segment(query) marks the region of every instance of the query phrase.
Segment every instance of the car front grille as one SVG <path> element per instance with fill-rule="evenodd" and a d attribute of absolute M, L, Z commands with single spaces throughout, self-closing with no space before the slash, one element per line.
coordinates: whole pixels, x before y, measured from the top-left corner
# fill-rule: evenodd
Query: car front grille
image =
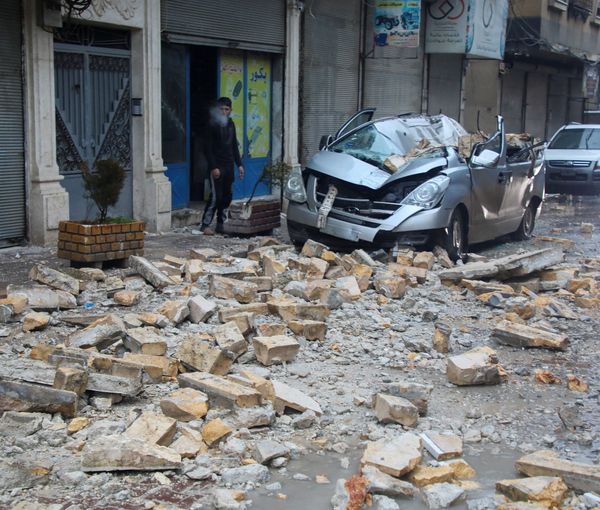
<path fill-rule="evenodd" d="M 550 160 L 547 162 L 549 167 L 554 168 L 589 168 L 592 162 L 583 160 Z"/>

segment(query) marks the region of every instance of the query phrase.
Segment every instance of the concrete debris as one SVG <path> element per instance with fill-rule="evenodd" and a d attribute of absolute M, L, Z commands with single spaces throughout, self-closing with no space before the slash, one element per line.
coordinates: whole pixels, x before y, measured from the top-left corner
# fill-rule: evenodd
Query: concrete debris
<path fill-rule="evenodd" d="M 157 330 L 151 327 L 142 327 L 140 328 L 134 328 L 127 330 L 125 337 L 123 340 L 125 347 L 134 353 L 156 356 L 165 356 L 167 348 L 166 342 L 163 337 L 159 334 Z"/>
<path fill-rule="evenodd" d="M 108 314 L 107 316 L 94 322 L 87 327 L 69 336 L 68 343 L 71 347 L 84 348 L 96 347 L 98 350 L 102 350 L 121 340 L 125 336 L 126 330 L 125 324 L 116 314 Z"/>
<path fill-rule="evenodd" d="M 224 375 L 228 373 L 232 366 L 234 360 L 228 354 L 218 347 L 213 347 L 206 337 L 199 335 L 185 337 L 180 344 L 175 356 L 181 362 L 195 370 L 218 375 Z"/>
<path fill-rule="evenodd" d="M 141 439 L 150 444 L 155 444 L 163 446 L 169 446 L 175 436 L 177 421 L 170 417 L 158 413 L 148 412 L 144 412 L 128 427 L 124 434 L 132 438 Z"/>
<path fill-rule="evenodd" d="M 533 347 L 564 351 L 568 346 L 568 340 L 566 336 L 549 332 L 525 325 L 517 324 L 513 322 L 504 321 L 495 327 L 492 334 L 498 342 L 516 347 Z"/>
<path fill-rule="evenodd" d="M 379 393 L 375 396 L 374 403 L 374 408 L 375 414 L 378 420 L 383 423 L 389 423 L 393 422 L 398 423 L 407 427 L 414 427 L 418 421 L 419 411 L 411 402 L 404 398 Z"/>
<path fill-rule="evenodd" d="M 135 256 L 129 256 L 129 267 L 139 274 L 149 283 L 154 287 L 158 289 L 162 289 L 174 284 L 174 281 L 158 269 L 149 261 L 143 257 Z"/>
<path fill-rule="evenodd" d="M 190 320 L 194 323 L 206 322 L 217 310 L 217 305 L 213 302 L 199 295 L 190 298 L 187 304 L 190 316 Z"/>
<path fill-rule="evenodd" d="M 425 448 L 432 456 L 435 460 L 446 460 L 455 457 L 461 456 L 463 452 L 463 443 L 461 438 L 455 435 L 449 434 L 444 434 L 428 431 L 421 434 L 422 443 Z"/>
<path fill-rule="evenodd" d="M 417 494 L 417 490 L 415 486 L 407 481 L 399 480 L 370 465 L 367 465 L 362 468 L 362 474 L 367 480 L 367 491 L 371 494 L 384 495 L 390 497 L 401 497 L 412 498 Z"/>
<path fill-rule="evenodd" d="M 465 492 L 464 490 L 456 485 L 449 483 L 439 483 L 437 484 L 430 485 L 423 489 L 422 494 L 427 506 L 432 510 L 449 507 L 456 502 L 464 498 Z"/>
<path fill-rule="evenodd" d="M 319 404 L 314 399 L 303 393 L 299 390 L 279 381 L 274 380 L 272 381 L 274 396 L 273 407 L 278 414 L 283 414 L 286 408 L 289 408 L 301 412 L 309 410 L 313 411 L 317 416 L 321 416 L 323 412 Z"/>
<path fill-rule="evenodd" d="M 523 501 L 536 502 L 548 507 L 560 507 L 569 490 L 567 486 L 560 477 L 540 476 L 535 476 L 527 478 L 508 480 L 501 480 L 496 483 L 496 490 L 514 501 Z"/>
<path fill-rule="evenodd" d="M 30 279 L 56 289 L 68 292 L 74 295 L 79 295 L 80 289 L 79 280 L 72 277 L 59 271 L 42 264 L 36 264 L 31 268 L 29 275 Z"/>
<path fill-rule="evenodd" d="M 395 396 L 401 397 L 409 401 L 416 406 L 421 416 L 426 415 L 430 396 L 433 389 L 432 385 L 418 383 L 407 381 L 399 381 L 394 383 L 390 383 L 386 385 L 386 393 Z"/>
<path fill-rule="evenodd" d="M 454 356 L 449 358 L 447 364 L 447 376 L 449 381 L 454 384 L 459 386 L 470 385 L 492 385 L 501 383 L 502 370 L 498 363 L 497 355 L 495 351 L 487 347 L 480 347 L 471 350 L 463 354 Z"/>
<path fill-rule="evenodd" d="M 72 309 L 77 307 L 77 303 L 74 295 L 68 292 L 60 290 L 52 290 L 45 286 L 34 285 L 28 286 L 8 285 L 7 290 L 7 299 L 11 300 L 23 298 L 27 299 L 29 307 L 35 310 L 45 310 Z"/>
<path fill-rule="evenodd" d="M 180 374 L 178 380 L 180 387 L 187 387 L 199 390 L 207 395 L 211 406 L 225 405 L 227 407 L 252 407 L 262 404 L 262 399 L 261 394 L 257 391 L 219 376 L 201 372 L 194 373 Z"/>
<path fill-rule="evenodd" d="M 251 303 L 257 299 L 258 286 L 255 284 L 250 282 L 223 277 L 215 275 L 211 275 L 209 281 L 209 291 L 212 296 L 223 299 L 234 299 L 243 304 Z"/>
<path fill-rule="evenodd" d="M 77 414 L 78 406 L 78 395 L 71 391 L 67 391 L 28 383 L 13 381 L 0 380 L 0 411 L 40 412 L 45 413 L 59 413 L 67 417 L 72 417 Z"/>
<path fill-rule="evenodd" d="M 363 468 L 368 465 L 373 466 L 385 473 L 398 478 L 410 472 L 418 465 L 422 458 L 421 451 L 421 441 L 419 437 L 410 433 L 405 433 L 391 439 L 384 439 L 368 443 L 361 460 L 361 465 Z"/>
<path fill-rule="evenodd" d="M 23 324 L 22 328 L 24 332 L 35 331 L 44 329 L 50 322 L 50 317 L 47 313 L 39 312 L 30 312 L 23 317 Z"/>
<path fill-rule="evenodd" d="M 257 359 L 263 365 L 268 366 L 274 363 L 290 362 L 294 360 L 300 348 L 298 341 L 294 338 L 290 336 L 280 335 L 275 336 L 254 337 L 253 342 L 254 351 Z"/>

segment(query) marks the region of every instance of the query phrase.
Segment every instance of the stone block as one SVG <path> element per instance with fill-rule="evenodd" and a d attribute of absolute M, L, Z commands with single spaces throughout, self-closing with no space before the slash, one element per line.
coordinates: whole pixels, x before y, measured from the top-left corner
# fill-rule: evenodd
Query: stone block
<path fill-rule="evenodd" d="M 26 298 L 28 302 L 29 307 L 35 310 L 45 310 L 70 309 L 78 307 L 74 295 L 68 292 L 59 290 L 53 290 L 47 287 L 40 285 L 19 286 L 17 285 L 7 285 L 7 299 L 10 300 Z"/>
<path fill-rule="evenodd" d="M 391 299 L 398 299 L 403 297 L 406 291 L 407 284 L 406 280 L 399 276 L 388 273 L 375 276 L 374 284 L 375 290 L 380 294 Z"/>
<path fill-rule="evenodd" d="M 313 341 L 313 340 L 324 341 L 326 336 L 327 328 L 327 322 L 310 320 L 305 320 L 303 321 L 289 321 L 288 326 L 294 334 L 304 336 L 306 340 Z"/>
<path fill-rule="evenodd" d="M 568 486 L 564 483 L 560 477 L 540 476 L 533 476 L 533 477 L 518 479 L 496 481 L 496 491 L 515 501 L 522 501 L 539 503 L 548 508 L 553 507 L 559 508 L 564 499 L 569 491 Z"/>
<path fill-rule="evenodd" d="M 218 298 L 225 299 L 234 299 L 241 303 L 250 303 L 257 300 L 258 285 L 245 281 L 228 278 L 215 275 L 211 275 L 209 282 L 209 290 L 210 294 Z"/>
<path fill-rule="evenodd" d="M 218 316 L 220 322 L 226 322 L 233 319 L 230 318 L 237 315 L 241 313 L 252 313 L 256 315 L 265 315 L 269 314 L 269 308 L 267 303 L 258 302 L 232 307 L 219 309 Z"/>
<path fill-rule="evenodd" d="M 185 301 L 175 300 L 170 300 L 163 302 L 157 311 L 160 314 L 168 318 L 172 322 L 176 325 L 179 324 L 189 316 L 190 311 Z"/>
<path fill-rule="evenodd" d="M 299 350 L 300 346 L 297 340 L 291 336 L 277 335 L 278 336 L 255 337 L 253 340 L 253 346 L 257 360 L 264 365 L 268 366 L 274 363 L 289 362 L 294 360 Z"/>
<path fill-rule="evenodd" d="M 320 304 L 314 304 L 291 302 L 268 302 L 269 309 L 274 313 L 278 314 L 284 321 L 289 322 L 295 320 L 306 320 L 324 321 L 331 311 L 326 305 Z"/>
<path fill-rule="evenodd" d="M 133 255 L 129 257 L 129 267 L 139 274 L 149 283 L 156 288 L 161 289 L 173 284 L 173 280 L 166 275 L 157 268 L 149 261 L 143 257 L 135 256 Z"/>
<path fill-rule="evenodd" d="M 233 359 L 220 349 L 214 347 L 201 336 L 187 336 L 180 345 L 175 355 L 176 358 L 186 365 L 198 371 L 219 375 L 224 375 L 229 372 L 233 363 Z"/>
<path fill-rule="evenodd" d="M 424 269 L 431 270 L 435 262 L 435 255 L 431 252 L 418 252 L 414 257 L 412 265 L 415 267 Z"/>
<path fill-rule="evenodd" d="M 255 314 L 250 312 L 243 312 L 238 314 L 229 316 L 228 322 L 232 322 L 236 324 L 242 334 L 242 335 L 246 336 L 250 334 L 254 331 L 256 325 L 255 320 Z"/>
<path fill-rule="evenodd" d="M 273 278 L 268 276 L 246 276 L 243 281 L 256 284 L 258 292 L 269 292 L 273 290 Z"/>
<path fill-rule="evenodd" d="M 142 327 L 140 328 L 132 328 L 127 330 L 125 338 L 123 340 L 125 347 L 132 352 L 138 354 L 142 354 L 156 356 L 163 356 L 166 354 L 167 346 L 165 339 L 161 336 L 155 328 L 149 327 Z"/>
<path fill-rule="evenodd" d="M 411 483 L 397 479 L 381 471 L 372 465 L 367 465 L 362 468 L 362 474 L 367 480 L 367 493 L 374 494 L 385 495 L 391 497 L 407 497 L 411 498 L 417 495 L 417 490 Z"/>
<path fill-rule="evenodd" d="M 88 379 L 88 375 L 86 371 L 78 368 L 62 367 L 58 367 L 56 371 L 53 386 L 56 389 L 73 392 L 80 396 L 84 394 L 87 388 Z"/>
<path fill-rule="evenodd" d="M 260 393 L 253 389 L 234 382 L 225 378 L 207 373 L 198 372 L 196 373 L 179 374 L 178 380 L 180 387 L 188 387 L 196 389 L 203 392 L 209 397 L 210 406 L 224 404 L 228 407 L 252 407 L 262 404 L 262 398 Z"/>
<path fill-rule="evenodd" d="M 334 285 L 334 281 L 323 279 L 315 279 L 304 282 L 290 282 L 286 288 L 286 289 L 290 290 L 290 294 L 298 297 L 302 297 L 308 301 L 318 300 L 323 290 L 330 289 Z M 300 284 L 303 288 L 301 294 L 297 296 L 297 293 L 293 292 L 288 288 L 293 284 Z"/>
<path fill-rule="evenodd" d="M 70 293 L 74 295 L 78 295 L 80 291 L 79 280 L 59 271 L 42 264 L 36 264 L 31 268 L 29 275 L 30 279 L 46 285 L 50 287 Z"/>
<path fill-rule="evenodd" d="M 301 252 L 301 256 L 310 257 L 319 257 L 323 254 L 324 250 L 328 250 L 328 247 L 325 245 L 312 240 L 313 239 L 308 239 L 303 246 Z"/>
<path fill-rule="evenodd" d="M 144 325 L 159 328 L 163 328 L 168 327 L 170 323 L 166 317 L 160 314 L 149 312 L 145 312 L 137 315 L 138 320 Z"/>
<path fill-rule="evenodd" d="M 447 374 L 448 380 L 452 383 L 460 386 L 467 385 L 492 385 L 501 383 L 501 371 L 495 351 L 487 347 L 480 347 L 456 356 L 449 358 L 447 364 Z"/>
<path fill-rule="evenodd" d="M 142 440 L 150 444 L 154 444 L 162 446 L 168 446 L 172 441 L 177 430 L 177 421 L 173 418 L 156 413 L 150 412 L 144 412 L 127 428 L 124 434 L 129 437 Z"/>
<path fill-rule="evenodd" d="M 443 434 L 429 431 L 421 433 L 421 438 L 424 446 L 427 450 L 435 459 L 439 461 L 461 456 L 463 452 L 463 443 L 461 438 L 452 434 Z"/>
<path fill-rule="evenodd" d="M 316 279 L 323 279 L 327 271 L 329 264 L 324 260 L 320 258 L 312 257 L 309 262 L 306 272 L 306 276 L 307 280 Z"/>
<path fill-rule="evenodd" d="M 287 264 L 265 254 L 262 259 L 263 265 L 264 275 L 267 277 L 272 278 L 287 271 Z"/>
<path fill-rule="evenodd" d="M 39 385 L 13 381 L 0 380 L 0 411 L 39 412 L 54 414 L 59 413 L 67 417 L 72 417 L 76 415 L 78 406 L 78 395 L 74 392 L 56 389 Z"/>
<path fill-rule="evenodd" d="M 138 366 L 141 366 L 144 371 L 155 382 L 159 383 L 176 377 L 178 372 L 178 365 L 176 360 L 167 356 L 149 355 L 126 352 L 123 357 L 124 361 L 131 362 Z"/>
<path fill-rule="evenodd" d="M 99 351 L 106 348 L 120 340 L 125 336 L 126 330 L 125 325 L 119 317 L 113 314 L 107 314 L 104 318 L 97 320 L 85 328 L 72 334 L 68 338 L 68 345 L 74 347 L 83 348 L 96 347 Z"/>
<path fill-rule="evenodd" d="M 432 510 L 443 508 L 446 508 L 463 499 L 465 494 L 465 490 L 458 486 L 453 484 L 444 482 L 430 485 L 422 490 L 422 495 L 428 507 Z"/>
<path fill-rule="evenodd" d="M 7 297 L 0 300 L 0 305 L 11 306 L 14 314 L 20 314 L 24 311 L 28 304 L 28 300 L 27 296 L 19 294 L 12 294 Z"/>
<path fill-rule="evenodd" d="M 217 311 L 217 305 L 212 301 L 208 300 L 202 296 L 197 295 L 191 298 L 190 298 L 187 304 L 189 311 L 189 315 L 191 322 L 196 323 L 205 322 Z"/>
<path fill-rule="evenodd" d="M 248 347 L 247 341 L 245 339 L 236 322 L 230 321 L 216 327 L 214 334 L 216 342 L 221 349 L 233 353 L 233 357 L 236 358 L 247 351 Z"/>
<path fill-rule="evenodd" d="M 434 484 L 448 482 L 453 479 L 454 475 L 453 469 L 447 465 L 429 466 L 419 465 L 411 472 L 408 478 L 411 483 L 420 488 Z"/>
<path fill-rule="evenodd" d="M 194 259 L 185 262 L 184 266 L 185 280 L 193 283 L 197 281 L 199 277 L 204 274 L 204 265 L 202 261 Z"/>
<path fill-rule="evenodd" d="M 233 431 L 230 427 L 219 418 L 210 421 L 203 426 L 202 431 L 202 436 L 203 440 L 207 445 L 208 447 L 212 447 L 231 434 Z"/>
<path fill-rule="evenodd" d="M 326 306 L 328 309 L 333 310 L 341 308 L 343 304 L 349 303 L 353 300 L 346 291 L 341 289 L 333 288 L 327 288 L 329 289 L 324 289 L 320 292 L 319 299 L 320 303 Z"/>
<path fill-rule="evenodd" d="M 312 410 L 317 416 L 321 416 L 323 413 L 319 404 L 312 398 L 299 390 L 281 382 L 273 380 L 272 384 L 275 397 L 274 396 L 273 406 L 276 412 L 280 415 L 284 413 L 286 407 L 301 412 Z"/>
<path fill-rule="evenodd" d="M 23 321 L 23 325 L 22 327 L 24 332 L 28 332 L 33 331 L 44 329 L 48 325 L 50 320 L 50 316 L 46 313 L 42 312 L 30 312 L 24 316 Z"/>
<path fill-rule="evenodd" d="M 257 334 L 259 336 L 268 336 L 285 335 L 287 328 L 286 324 L 274 323 L 261 323 L 256 326 Z"/>
<path fill-rule="evenodd" d="M 419 413 L 417 408 L 411 402 L 404 398 L 379 393 L 375 397 L 374 408 L 375 414 L 378 420 L 383 423 L 390 423 L 394 422 L 409 427 L 414 427 L 418 420 Z"/>
<path fill-rule="evenodd" d="M 140 300 L 141 295 L 139 292 L 126 290 L 122 290 L 117 292 L 113 295 L 113 299 L 115 303 L 119 305 L 128 307 L 136 305 Z"/>
<path fill-rule="evenodd" d="M 265 439 L 267 440 L 261 440 L 256 442 L 254 454 L 254 459 L 260 464 L 267 464 L 272 460 L 276 458 L 289 456 L 290 452 L 289 448 L 278 442 L 273 440 Z"/>
<path fill-rule="evenodd" d="M 239 384 L 241 384 L 252 387 L 261 394 L 262 398 L 266 400 L 273 401 L 275 398 L 275 394 L 272 382 L 270 380 L 260 376 L 248 369 L 240 370 L 240 376 L 245 380 Z"/>
<path fill-rule="evenodd" d="M 166 397 L 162 398 L 160 402 L 161 409 L 164 414 L 179 421 L 187 422 L 199 419 L 204 417 L 208 411 L 208 396 L 204 393 L 198 390 L 191 388 L 181 388 L 176 390 Z"/>
<path fill-rule="evenodd" d="M 212 248 L 196 248 L 190 250 L 189 255 L 190 259 L 197 259 L 203 261 L 207 261 L 218 258 L 222 255 L 217 251 Z"/>
<path fill-rule="evenodd" d="M 363 468 L 368 465 L 373 466 L 385 473 L 398 478 L 410 472 L 418 465 L 422 458 L 421 451 L 421 441 L 419 437 L 411 433 L 405 433 L 391 439 L 383 439 L 373 442 L 368 443 L 361 459 L 361 465 Z"/>
<path fill-rule="evenodd" d="M 515 347 L 544 348 L 564 351 L 568 347 L 569 342 L 566 336 L 550 332 L 536 328 L 507 321 L 503 321 L 494 328 L 492 335 L 498 342 Z"/>

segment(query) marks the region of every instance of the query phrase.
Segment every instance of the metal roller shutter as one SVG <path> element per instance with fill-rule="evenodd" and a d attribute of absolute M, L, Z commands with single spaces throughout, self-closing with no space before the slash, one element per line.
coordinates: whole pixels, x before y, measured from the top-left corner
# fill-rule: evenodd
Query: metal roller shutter
<path fill-rule="evenodd" d="M 11 244 L 20 240 L 25 236 L 25 199 L 23 109 L 21 41 L 21 0 L 3 0 L 2 5 L 2 16 L 0 16 L 0 246 Z"/>
<path fill-rule="evenodd" d="M 525 119 L 525 131 L 536 137 L 544 138 L 545 134 L 548 84 L 548 75 L 540 73 L 531 72 L 527 74 L 527 88 L 526 92 L 527 101 Z"/>
<path fill-rule="evenodd" d="M 435 115 L 442 113 L 458 121 L 460 113 L 462 71 L 463 67 L 463 56 L 450 54 L 430 54 L 429 61 L 428 114 Z"/>
<path fill-rule="evenodd" d="M 568 106 L 569 81 L 567 76 L 553 75 L 549 77 L 550 81 L 550 87 L 548 99 L 548 112 L 546 134 L 548 141 L 558 129 L 566 123 Z"/>
<path fill-rule="evenodd" d="M 161 5 L 161 14 L 162 30 L 168 41 L 186 44 L 201 44 L 213 46 L 230 47 L 232 42 L 236 43 L 235 48 L 242 49 L 283 53 L 285 48 L 285 34 L 286 2 L 282 0 L 223 0 L 219 2 L 211 2 L 199 0 L 162 0 Z"/>
<path fill-rule="evenodd" d="M 523 131 L 523 110 L 526 73 L 513 67 L 507 73 L 502 76 L 502 94 L 501 113 L 504 117 L 506 130 L 508 132 L 517 133 Z"/>
<path fill-rule="evenodd" d="M 301 110 L 302 122 L 300 155 L 303 165 L 318 150 L 319 140 L 322 135 L 335 133 L 348 117 L 357 111 L 358 103 L 359 63 L 360 41 L 360 0 L 319 0 L 308 2 L 304 16 L 302 60 Z"/>

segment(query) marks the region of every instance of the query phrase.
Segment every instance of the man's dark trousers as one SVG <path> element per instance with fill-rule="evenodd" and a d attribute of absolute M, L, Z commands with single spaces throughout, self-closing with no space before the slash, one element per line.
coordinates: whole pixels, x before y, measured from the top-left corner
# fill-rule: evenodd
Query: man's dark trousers
<path fill-rule="evenodd" d="M 203 229 L 209 226 L 212 222 L 216 212 L 217 218 L 217 231 L 222 231 L 224 222 L 227 218 L 227 210 L 232 200 L 232 189 L 234 181 L 234 165 L 230 163 L 219 166 L 220 176 L 216 178 L 210 173 L 211 194 L 203 215 L 202 224 Z"/>

